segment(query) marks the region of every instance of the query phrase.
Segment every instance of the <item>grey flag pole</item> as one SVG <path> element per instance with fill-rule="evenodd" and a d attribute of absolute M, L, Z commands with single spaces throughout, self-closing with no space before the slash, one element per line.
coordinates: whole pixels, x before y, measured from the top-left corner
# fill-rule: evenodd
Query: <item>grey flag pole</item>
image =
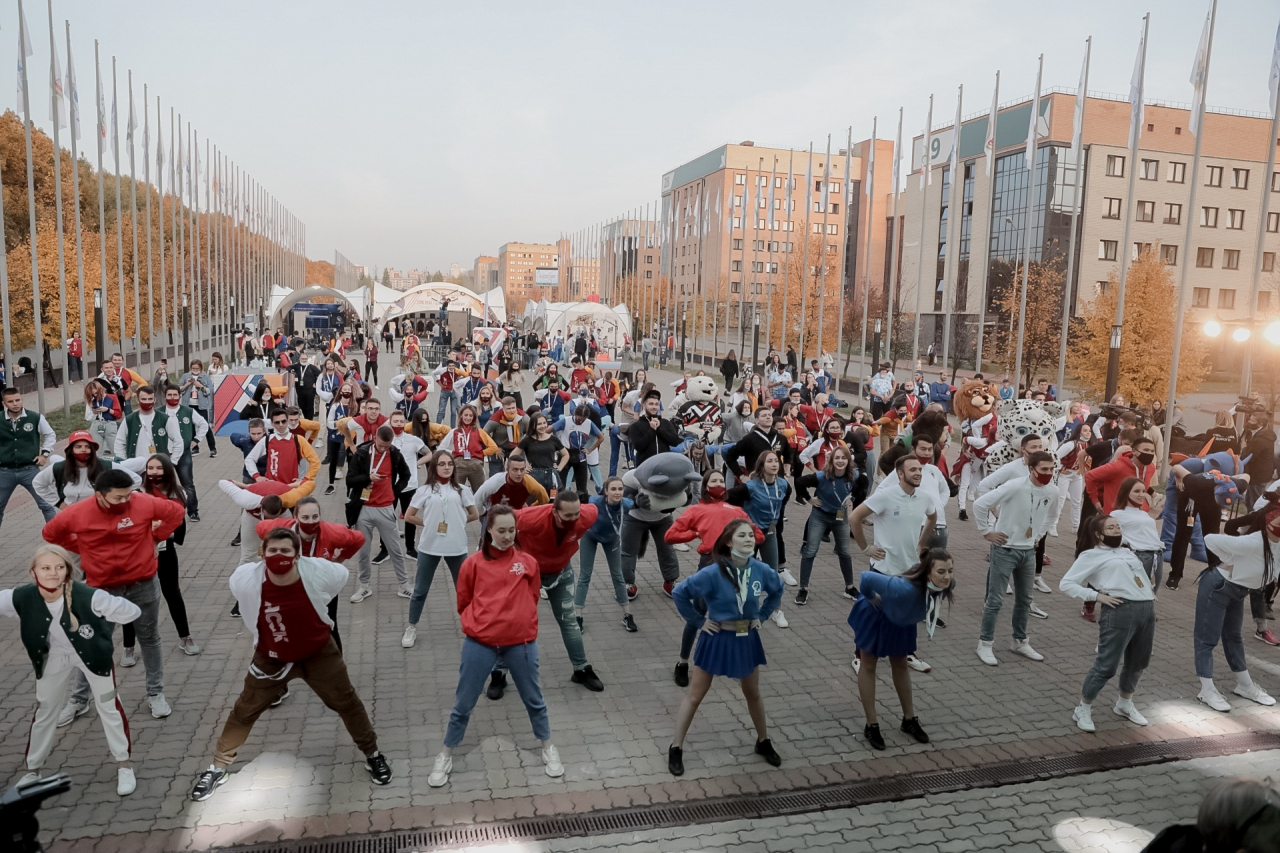
<path fill-rule="evenodd" d="M 812 203 L 812 163 L 813 147 L 811 142 L 809 147 L 805 186 L 801 196 L 805 206 L 805 224 L 804 228 L 805 246 L 803 265 L 800 277 L 801 302 L 799 323 L 798 346 L 797 350 L 798 358 L 803 359 L 805 332 L 805 328 L 807 319 L 808 265 L 811 231 L 809 222 Z M 785 359 L 785 350 L 781 355 Z M 825 233 L 822 239 L 825 244 Z"/>
<path fill-rule="evenodd" d="M 893 225 L 890 237 L 892 241 L 890 248 L 890 278 L 884 313 L 886 320 L 884 335 L 886 359 L 892 362 L 892 338 L 897 281 L 900 269 L 901 259 L 900 245 L 902 241 L 900 232 L 901 226 L 899 219 L 899 201 L 902 193 L 899 187 L 904 109 L 900 106 L 897 134 L 895 140 L 891 190 L 894 200 L 892 219 Z M 878 352 L 873 354 L 871 361 L 871 373 L 875 373 L 879 357 Z M 860 381 L 868 377 L 869 373 L 860 377 Z"/>
<path fill-rule="evenodd" d="M 124 281 L 122 224 L 122 207 L 120 193 L 120 158 L 118 140 L 118 120 L 117 99 L 118 92 L 116 68 L 116 58 L 112 56 L 112 89 L 113 93 L 112 110 L 112 143 L 115 166 L 115 191 L 118 293 L 119 297 L 118 312 L 120 328 L 120 345 L 122 356 L 126 349 L 127 325 L 125 308 L 126 300 Z M 135 346 L 135 365 L 141 372 L 141 366 Z"/>
<path fill-rule="evenodd" d="M 959 280 L 959 252 L 960 232 L 964 209 L 964 166 L 959 157 L 962 123 L 963 85 L 958 90 L 956 116 L 953 128 L 953 155 L 949 166 L 950 180 L 948 203 L 948 220 L 946 253 L 943 282 L 943 343 L 940 369 L 946 372 L 950 359 L 950 351 L 953 301 L 962 284 Z M 953 275 L 957 277 L 953 291 L 951 282 Z"/>
<path fill-rule="evenodd" d="M 1085 165 L 1085 157 L 1083 139 L 1084 115 L 1085 110 L 1082 110 L 1079 144 L 1075 152 L 1075 176 L 1068 255 L 1068 267 L 1064 287 L 1058 373 L 1056 386 L 1059 399 L 1063 398 L 1064 392 L 1068 334 L 1072 299 L 1072 284 L 1074 279 L 1077 236 L 1077 224 L 1082 208 L 1082 188 Z M 1081 93 L 1079 97 L 1083 99 L 1087 110 L 1087 87 L 1091 50 L 1091 36 L 1086 39 L 1086 53 Z M 1267 200 L 1267 193 L 1264 197 L 1264 206 Z M 1274 157 L 1274 145 L 1271 150 Z"/>
<path fill-rule="evenodd" d="M 1029 184 L 1027 205 L 1024 224 L 1022 272 L 1017 342 L 1014 376 L 1015 387 L 1020 380 L 1021 374 L 1023 345 L 1025 337 L 1025 321 L 1029 276 L 1031 245 L 1032 220 L 1034 212 L 1036 176 L 1036 165 L 1038 157 L 1038 127 L 1043 61 L 1043 53 L 1039 58 L 1039 66 L 1030 122 L 1029 141 L 1031 159 L 1028 165 L 1029 175 Z M 1048 202 L 1046 198 L 1046 211 Z"/>
<path fill-rule="evenodd" d="M 819 298 L 817 357 L 821 367 L 823 355 L 825 320 L 825 301 L 827 293 L 826 281 L 829 262 L 826 239 L 828 213 L 830 206 L 830 186 L 831 164 L 830 160 L 831 136 L 829 133 L 824 162 L 824 175 L 821 193 L 823 217 L 822 222 L 821 247 L 819 262 L 821 266 L 821 280 Z M 797 373 L 804 372 L 804 353 L 802 349 L 798 354 Z M 798 375 L 792 380 L 799 381 Z"/>
<path fill-rule="evenodd" d="M 95 55 L 97 128 L 96 133 L 99 228 L 100 268 L 99 289 L 102 295 L 103 305 L 103 333 L 107 340 L 102 343 L 102 350 L 109 355 L 109 327 L 107 264 L 105 226 L 105 189 L 103 157 L 103 151 L 106 134 L 105 113 L 103 85 L 100 65 L 99 44 L 95 38 Z"/>
<path fill-rule="evenodd" d="M 148 96 L 148 86 L 144 84 L 143 106 L 144 110 L 144 150 L 143 155 L 146 228 L 147 292 L 148 302 L 148 349 L 152 364 L 156 361 L 153 271 L 152 256 L 152 226 L 151 203 L 152 190 L 150 168 L 150 148 Z"/>
<path fill-rule="evenodd" d="M 872 152 L 868 163 L 867 241 L 864 262 L 863 285 L 863 308 L 859 362 L 859 388 L 867 373 L 866 360 L 866 339 L 869 314 L 870 265 L 871 245 L 874 221 L 874 174 L 875 148 L 877 143 L 878 117 L 873 117 L 873 132 L 871 138 Z"/>
<path fill-rule="evenodd" d="M 1262 199 L 1257 230 L 1249 307 L 1249 316 L 1257 317 L 1261 277 L 1261 263 L 1270 210 L 1270 197 L 1272 193 L 1272 183 L 1276 157 L 1276 146 L 1269 145 L 1267 168 L 1263 173 L 1262 190 Z M 1249 340 L 1244 353 L 1240 394 L 1245 397 L 1249 394 L 1252 380 L 1253 362 L 1257 346 L 1258 332 L 1256 328 Z M 1270 139 L 1280 138 L 1280 102 L 1273 109 L 1270 135 Z M 1166 414 L 1166 420 L 1173 421 L 1171 414 Z M 1189 263 L 1190 254 L 1184 260 L 1184 264 Z"/>
<path fill-rule="evenodd" d="M 62 353 L 63 381 L 62 385 L 64 414 L 70 415 L 70 393 L 69 354 L 67 320 L 64 235 L 63 230 L 60 130 L 62 107 L 58 91 L 61 84 L 56 65 L 56 45 L 52 11 L 52 0 L 47 0 L 51 51 L 50 60 L 50 86 L 51 94 L 53 155 L 54 167 L 57 253 L 60 311 L 60 348 Z"/>
<path fill-rule="evenodd" d="M 85 315 L 85 292 L 83 246 L 83 232 L 81 222 L 79 177 L 77 143 L 80 131 L 78 93 L 71 51 L 70 24 L 65 21 L 68 59 L 66 94 L 71 111 L 69 116 L 71 132 L 70 136 L 73 186 L 77 265 L 78 301 L 82 347 L 82 366 L 87 359 L 88 336 Z"/>
<path fill-rule="evenodd" d="M 36 352 L 36 382 L 39 412 L 45 413 L 44 385 L 45 377 L 43 354 L 42 305 L 40 286 L 37 240 L 37 226 L 32 147 L 32 123 L 30 115 L 29 83 L 27 69 L 27 56 L 23 55 L 30 49 L 26 39 L 27 30 L 22 0 L 19 0 L 19 13 L 21 30 L 19 55 L 21 92 L 23 103 L 30 237 L 33 297 L 33 314 Z M 12 372 L 16 367 L 9 364 L 8 369 Z"/>
<path fill-rule="evenodd" d="M 911 364 L 911 370 L 917 366 L 919 358 L 921 318 L 925 277 L 924 270 L 924 246 L 927 221 L 929 217 L 926 213 L 928 188 L 931 183 L 931 137 L 933 98 L 931 93 L 924 137 L 924 147 L 922 155 L 920 235 L 918 250 L 916 307 L 914 329 L 914 339 Z M 931 290 L 936 287 L 936 263 L 935 272 L 928 276 Z"/>
<path fill-rule="evenodd" d="M 167 289 L 165 263 L 164 218 L 164 185 L 162 116 L 160 98 L 157 96 L 157 189 L 158 213 L 159 286 L 161 305 L 160 317 L 161 333 L 160 349 L 162 356 L 167 353 L 167 345 L 169 338 Z M 148 220 L 150 223 L 150 215 L 148 211 Z M 150 236 L 150 225 L 148 231 Z"/>
<path fill-rule="evenodd" d="M 983 351 L 988 294 L 988 283 L 992 254 L 990 234 L 992 227 L 996 180 L 995 153 L 999 96 L 1000 72 L 997 71 L 992 103 L 993 107 L 988 119 L 989 124 L 987 134 L 991 142 L 991 151 L 987 153 L 988 161 L 988 208 L 987 236 L 985 243 L 983 269 L 979 285 L 978 325 L 975 358 L 975 373 L 982 373 Z"/>
<path fill-rule="evenodd" d="M 132 73 L 130 69 L 127 73 L 129 93 L 129 128 L 126 137 L 129 149 L 129 164 L 131 188 L 132 274 L 133 282 L 135 343 L 136 363 L 141 371 L 142 336 L 141 332 L 140 291 L 138 257 L 137 216 L 137 199 L 135 161 L 135 144 L 134 135 L 136 131 L 132 84 Z M 149 357 L 149 363 L 154 374 L 154 367 Z"/>
<path fill-rule="evenodd" d="M 838 331 L 836 357 L 833 367 L 838 363 L 841 356 L 845 356 L 844 364 L 847 368 L 848 358 L 844 351 L 844 321 L 850 276 L 849 265 L 846 257 L 841 269 L 840 282 L 840 301 L 837 327 Z M 852 195 L 852 127 L 848 126 L 841 196 L 844 205 L 846 221 L 849 222 L 850 202 Z M 872 152 L 874 152 L 874 120 L 873 122 Z M 843 377 L 845 370 L 841 366 L 839 376 Z M 869 258 L 870 241 L 868 238 L 867 253 Z M 856 230 L 853 236 L 856 244 L 857 235 Z M 873 155 L 871 166 L 875 162 Z M 837 378 L 833 371 L 833 379 Z"/>

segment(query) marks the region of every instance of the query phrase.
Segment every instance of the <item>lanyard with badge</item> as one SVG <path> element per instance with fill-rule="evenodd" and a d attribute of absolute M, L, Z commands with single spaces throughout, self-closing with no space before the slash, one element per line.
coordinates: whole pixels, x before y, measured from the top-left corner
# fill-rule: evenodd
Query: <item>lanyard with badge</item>
<path fill-rule="evenodd" d="M 439 497 L 442 505 L 441 510 L 442 519 L 437 526 L 437 535 L 446 535 L 448 531 L 449 496 L 448 492 L 451 487 L 450 485 L 436 483 L 435 490 Z"/>
<path fill-rule="evenodd" d="M 382 460 L 379 460 L 375 449 L 371 449 L 370 453 L 371 459 L 371 464 L 370 471 L 372 476 L 377 474 Z M 372 492 L 372 484 L 363 489 L 361 495 L 361 501 L 367 501 L 370 499 Z M 383 459 L 385 460 L 390 451 L 389 450 L 383 453 Z"/>
<path fill-rule="evenodd" d="M 737 623 L 735 632 L 737 636 L 746 636 L 749 632 L 749 622 L 745 616 L 744 610 L 749 590 L 750 574 L 750 565 L 742 567 L 734 565 L 735 575 L 735 597 L 737 605 L 739 619 Z"/>
<path fill-rule="evenodd" d="M 785 493 L 783 488 L 775 483 L 771 489 L 770 484 L 766 482 L 762 482 L 765 494 L 770 503 L 770 521 L 766 533 L 774 533 L 776 525 L 782 513 L 782 509 L 781 504 Z"/>

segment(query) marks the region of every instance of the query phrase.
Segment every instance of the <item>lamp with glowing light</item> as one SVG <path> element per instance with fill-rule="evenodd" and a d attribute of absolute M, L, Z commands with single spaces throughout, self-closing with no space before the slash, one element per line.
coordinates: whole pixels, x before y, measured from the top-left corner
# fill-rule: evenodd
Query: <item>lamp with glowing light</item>
<path fill-rule="evenodd" d="M 1231 336 L 1233 340 L 1239 343 L 1244 343 L 1250 338 L 1251 332 L 1249 328 L 1241 325 L 1232 331 Z"/>
<path fill-rule="evenodd" d="M 1275 345 L 1280 345 L 1280 321 L 1275 321 L 1268 325 L 1263 332 L 1264 337 L 1268 343 Z"/>
<path fill-rule="evenodd" d="M 1210 320 L 1205 322 L 1203 329 L 1204 334 L 1209 337 L 1218 337 L 1222 332 L 1222 326 L 1217 320 Z"/>

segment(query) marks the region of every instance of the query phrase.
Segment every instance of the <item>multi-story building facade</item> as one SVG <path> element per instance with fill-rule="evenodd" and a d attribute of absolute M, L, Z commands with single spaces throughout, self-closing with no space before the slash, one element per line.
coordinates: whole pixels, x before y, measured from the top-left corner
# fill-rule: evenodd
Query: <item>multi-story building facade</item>
<path fill-rule="evenodd" d="M 558 270 L 559 265 L 557 245 L 550 244 L 507 243 L 500 247 L 498 259 L 500 284 L 504 289 L 508 313 L 521 312 L 526 301 L 530 299 L 539 300 L 544 297 L 553 298 L 557 295 L 552 287 L 537 285 L 538 270 Z M 543 289 L 552 291 L 544 294 Z"/>
<path fill-rule="evenodd" d="M 987 323 L 996 321 L 994 296 L 1021 264 L 1028 189 L 1034 186 L 1029 259 L 1034 263 L 1057 262 L 1065 273 L 1075 212 L 1076 260 L 1069 301 L 1076 314 L 1107 287 L 1121 260 L 1158 244 L 1160 256 L 1180 281 L 1180 266 L 1189 263 L 1187 305 L 1195 307 L 1194 319 L 1242 320 L 1248 316 L 1253 270 L 1261 268 L 1265 283 L 1259 302 L 1270 303 L 1275 286 L 1275 257 L 1280 248 L 1280 195 L 1272 195 L 1261 254 L 1255 246 L 1264 193 L 1280 193 L 1280 173 L 1265 175 L 1270 118 L 1265 116 L 1213 111 L 1206 114 L 1199 175 L 1191 175 L 1195 138 L 1188 132 L 1189 110 L 1147 103 L 1136 163 L 1132 163 L 1128 146 L 1129 102 L 1089 96 L 1084 114 L 1082 195 L 1075 200 L 1076 163 L 1071 148 L 1075 94 L 1056 90 L 1042 99 L 1035 181 L 1026 167 L 1025 144 L 1032 103 L 1028 101 L 998 111 L 994 175 L 987 177 L 983 147 L 987 132 L 988 116 L 962 123 L 960 153 L 963 175 L 963 198 L 958 241 L 950 222 L 951 175 L 947 161 L 953 128 L 937 131 L 932 183 L 920 192 L 923 140 L 916 137 L 912 158 L 913 172 L 901 196 L 903 253 L 898 308 L 903 314 L 921 313 L 920 353 L 933 341 L 941 347 L 945 298 L 953 309 L 952 350 L 962 360 L 973 360 L 978 308 L 986 295 Z M 1131 169 L 1137 170 L 1129 247 L 1122 246 Z M 946 280 L 948 240 L 957 242 L 957 254 Z M 1192 181 L 1198 181 L 1196 211 L 1189 210 Z M 1193 224 L 1191 246 L 1185 245 L 1188 216 Z"/>
<path fill-rule="evenodd" d="M 473 265 L 474 272 L 473 277 L 474 289 L 478 293 L 498 287 L 500 283 L 499 258 L 492 256 L 481 255 L 476 258 Z"/>
<path fill-rule="evenodd" d="M 593 244 L 586 232 L 563 237 L 557 242 L 559 267 L 559 284 L 554 294 L 547 294 L 549 301 L 574 302 L 601 298 L 600 289 L 602 260 L 599 254 L 599 247 Z"/>

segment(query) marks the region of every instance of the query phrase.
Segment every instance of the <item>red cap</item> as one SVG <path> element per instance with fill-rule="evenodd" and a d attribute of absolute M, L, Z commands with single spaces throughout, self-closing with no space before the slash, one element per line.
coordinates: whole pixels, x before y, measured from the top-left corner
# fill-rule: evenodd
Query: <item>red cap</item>
<path fill-rule="evenodd" d="M 79 430 L 70 434 L 67 445 L 68 449 L 77 441 L 84 441 L 90 443 L 96 452 L 99 448 L 99 444 L 90 432 L 83 430 Z"/>

